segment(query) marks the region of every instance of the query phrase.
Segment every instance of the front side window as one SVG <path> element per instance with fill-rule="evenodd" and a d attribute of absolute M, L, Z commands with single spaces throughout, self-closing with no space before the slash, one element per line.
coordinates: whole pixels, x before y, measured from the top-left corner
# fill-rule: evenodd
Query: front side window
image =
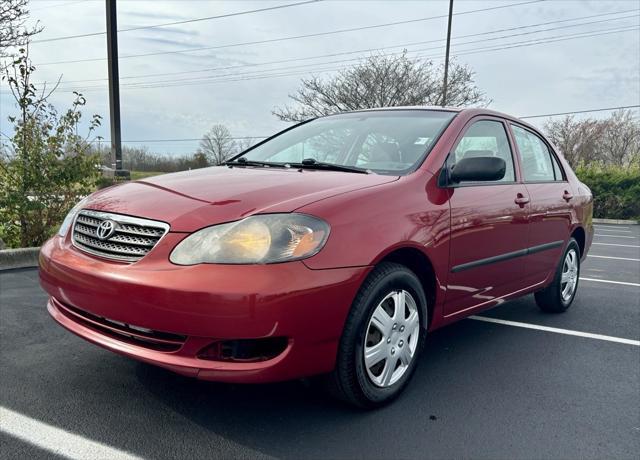
<path fill-rule="evenodd" d="M 561 171 L 559 166 L 549 150 L 545 142 L 539 137 L 531 132 L 516 125 L 512 125 L 514 136 L 520 155 L 524 180 L 530 182 L 563 180 Z"/>
<path fill-rule="evenodd" d="M 512 153 L 504 126 L 502 122 L 490 120 L 482 120 L 476 122 L 466 131 L 449 158 L 448 164 L 451 166 L 465 158 L 482 157 L 495 157 L 503 159 L 506 164 L 506 169 L 505 176 L 497 182 L 515 182 L 515 173 Z"/>
<path fill-rule="evenodd" d="M 254 148 L 242 156 L 249 161 L 256 161 L 296 165 L 306 159 L 346 166 L 352 166 L 383 174 L 401 175 L 410 172 L 423 160 L 456 113 L 444 111 L 404 110 L 360 112 L 342 114 L 316 119 L 289 130 Z"/>

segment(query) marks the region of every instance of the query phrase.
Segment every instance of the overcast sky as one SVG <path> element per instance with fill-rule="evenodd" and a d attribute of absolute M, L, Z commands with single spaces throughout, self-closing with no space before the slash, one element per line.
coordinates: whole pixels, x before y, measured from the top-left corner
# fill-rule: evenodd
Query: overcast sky
<path fill-rule="evenodd" d="M 407 47 L 410 55 L 443 61 L 446 17 L 342 33 L 235 46 L 231 45 L 446 15 L 449 1 L 350 1 L 334 0 L 306 4 L 236 16 L 119 33 L 122 130 L 123 140 L 198 138 L 214 123 L 225 123 L 235 136 L 266 136 L 287 126 L 270 113 L 274 107 L 287 103 L 287 95 L 295 91 L 303 74 L 328 76 L 338 68 L 353 63 L 374 49 L 393 54 Z M 640 0 L 549 0 L 453 16 L 452 55 L 475 70 L 477 84 L 492 101 L 490 108 L 521 116 L 640 104 Z M 71 103 L 73 89 L 87 96 L 86 114 L 100 113 L 105 119 L 99 134 L 109 140 L 106 40 L 105 34 L 52 41 L 48 39 L 105 31 L 105 0 L 30 0 L 31 18 L 45 27 L 31 47 L 31 56 L 38 69 L 33 80 L 53 82 L 62 74 L 62 84 L 51 100 L 60 110 Z M 118 29 L 167 23 L 302 2 L 298 0 L 256 1 L 118 0 Z M 527 0 L 455 0 L 454 13 L 518 4 Z M 194 152 L 198 141 L 146 143 L 152 151 L 178 153 Z M 10 135 L 6 117 L 15 110 L 4 81 L 0 90 L 1 116 L 0 131 Z M 530 119 L 540 126 L 546 119 Z M 601 117 L 609 113 L 593 113 L 588 116 Z"/>

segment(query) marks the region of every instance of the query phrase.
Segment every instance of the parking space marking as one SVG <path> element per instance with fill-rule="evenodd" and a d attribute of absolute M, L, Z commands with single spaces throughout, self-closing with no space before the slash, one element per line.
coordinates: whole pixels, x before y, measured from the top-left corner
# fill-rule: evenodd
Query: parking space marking
<path fill-rule="evenodd" d="M 616 226 L 599 225 L 595 225 L 593 226 L 597 229 L 609 229 L 613 230 L 622 229 L 626 229 L 630 228 L 627 226 Z"/>
<path fill-rule="evenodd" d="M 632 286 L 639 287 L 640 287 L 640 283 L 625 282 L 601 279 L 597 279 L 581 277 L 580 278 L 581 281 L 587 281 L 598 282 L 615 284 Z"/>
<path fill-rule="evenodd" d="M 35 446 L 57 455 L 72 459 L 103 459 L 136 460 L 141 458 L 127 452 L 113 448 L 98 442 L 90 440 L 78 435 L 34 419 L 0 406 L 0 431 Z"/>
<path fill-rule="evenodd" d="M 600 258 L 609 259 L 622 260 L 640 262 L 640 259 L 630 258 L 621 257 L 605 256 L 600 255 L 588 254 L 587 259 L 592 258 Z"/>
<path fill-rule="evenodd" d="M 636 346 L 640 346 L 640 341 L 598 334 L 577 331 L 551 327 L 527 323 L 504 320 L 493 318 L 473 315 L 469 317 L 469 319 L 505 325 L 549 332 L 580 337 L 606 341 Z"/>
<path fill-rule="evenodd" d="M 609 238 L 619 238 L 632 239 L 636 239 L 638 238 L 634 236 L 618 235 L 612 235 L 599 233 L 595 233 L 595 236 L 597 236 Z"/>
<path fill-rule="evenodd" d="M 611 246 L 624 247 L 636 248 L 640 248 L 640 245 L 626 245 L 622 244 L 606 243 L 593 242 L 592 244 L 595 245 Z"/>
<path fill-rule="evenodd" d="M 625 230 L 611 229 L 598 227 L 597 226 L 596 231 L 610 232 L 619 233 L 632 233 L 632 231 L 630 230 Z"/>

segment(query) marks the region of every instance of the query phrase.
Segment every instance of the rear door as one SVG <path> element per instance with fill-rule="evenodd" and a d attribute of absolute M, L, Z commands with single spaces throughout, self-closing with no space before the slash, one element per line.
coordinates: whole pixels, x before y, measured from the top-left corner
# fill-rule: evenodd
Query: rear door
<path fill-rule="evenodd" d="M 531 130 L 516 124 L 511 124 L 514 140 L 518 151 L 523 179 L 530 197 L 530 228 L 528 245 L 529 249 L 525 265 L 525 278 L 529 284 L 541 283 L 556 269 L 564 245 L 571 231 L 572 199 L 572 190 L 564 172 L 552 149 L 541 136 Z"/>
<path fill-rule="evenodd" d="M 444 312 L 445 316 L 451 316 L 481 306 L 499 303 L 498 298 L 522 288 L 524 271 L 523 262 L 527 242 L 528 220 L 528 198 L 525 186 L 519 182 L 518 171 L 505 123 L 501 119 L 490 117 L 473 119 L 460 136 L 447 161 L 448 167 L 466 157 L 490 156 L 502 158 L 508 164 L 504 179 L 492 182 L 461 183 L 450 189 L 451 222 L 450 271 L 448 278 Z"/>

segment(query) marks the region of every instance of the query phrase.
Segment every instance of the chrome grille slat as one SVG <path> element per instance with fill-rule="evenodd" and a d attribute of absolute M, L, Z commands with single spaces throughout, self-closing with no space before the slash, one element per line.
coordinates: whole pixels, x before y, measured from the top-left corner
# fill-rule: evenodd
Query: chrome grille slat
<path fill-rule="evenodd" d="M 76 217 L 73 227 L 72 242 L 79 249 L 90 254 L 109 259 L 130 262 L 134 262 L 145 256 L 169 230 L 169 225 L 162 222 L 117 214 L 88 210 L 81 210 Z M 98 236 L 98 228 L 104 220 L 114 221 L 115 229 L 109 237 L 102 239 Z"/>
<path fill-rule="evenodd" d="M 98 240 L 94 241 L 90 238 L 86 238 L 86 236 L 82 235 L 77 235 L 76 238 L 77 242 L 86 246 L 89 246 L 96 249 L 100 249 L 111 252 L 120 253 L 125 255 L 132 254 L 136 254 L 145 255 L 147 251 L 141 248 L 125 248 L 124 245 L 120 245 L 113 243 L 109 242 L 105 242 Z"/>
<path fill-rule="evenodd" d="M 77 222 L 94 227 L 97 227 L 101 221 L 96 219 L 93 219 L 83 215 L 79 215 L 77 219 Z"/>
<path fill-rule="evenodd" d="M 81 233 L 87 236 L 95 237 L 96 235 L 95 228 L 89 227 L 79 223 L 76 223 L 75 228 L 74 230 L 79 233 Z"/>
<path fill-rule="evenodd" d="M 116 234 L 108 240 L 111 241 L 122 243 L 142 246 L 153 247 L 157 242 L 157 238 L 147 238 L 143 237 L 131 236 L 127 234 L 120 234 L 116 229 Z"/>
<path fill-rule="evenodd" d="M 165 233 L 161 230 L 149 229 L 137 229 L 136 230 L 134 226 L 122 225 L 118 228 L 117 232 L 125 233 L 134 235 L 147 236 L 161 236 Z"/>

